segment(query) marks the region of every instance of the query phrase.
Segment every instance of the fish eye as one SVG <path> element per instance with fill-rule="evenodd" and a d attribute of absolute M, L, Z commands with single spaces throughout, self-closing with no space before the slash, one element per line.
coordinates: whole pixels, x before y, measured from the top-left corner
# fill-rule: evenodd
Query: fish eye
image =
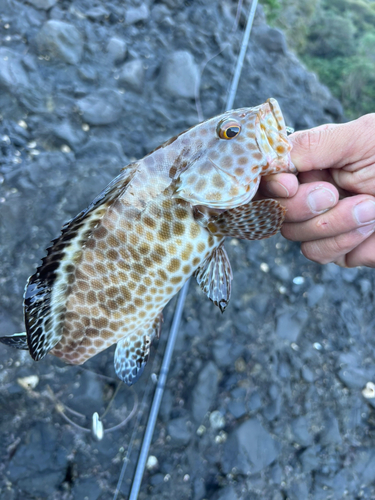
<path fill-rule="evenodd" d="M 222 139 L 229 140 L 234 138 L 239 135 L 240 131 L 241 131 L 241 127 L 239 123 L 233 120 L 226 120 L 224 121 L 219 123 L 217 129 L 218 136 Z"/>

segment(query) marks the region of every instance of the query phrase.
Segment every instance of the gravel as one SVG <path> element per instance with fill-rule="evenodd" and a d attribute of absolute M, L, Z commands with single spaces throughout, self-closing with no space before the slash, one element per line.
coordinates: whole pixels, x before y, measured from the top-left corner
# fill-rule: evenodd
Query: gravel
<path fill-rule="evenodd" d="M 223 316 L 192 281 L 150 453 L 157 459 L 157 466 L 145 472 L 139 499 L 252 500 L 375 498 L 375 466 L 374 401 L 361 395 L 367 382 L 375 382 L 374 299 L 374 271 L 364 268 L 344 270 L 332 264 L 321 266 L 305 260 L 297 246 L 278 235 L 268 240 L 250 243 L 231 239 L 225 243 L 234 274 L 232 299 Z M 195 88 L 198 81 L 204 117 L 222 113 L 249 6 L 245 5 L 237 32 L 231 34 L 236 6 L 232 1 L 102 1 L 4 0 L 0 12 L 0 334 L 23 331 L 22 298 L 26 278 L 34 272 L 51 239 L 56 238 L 63 223 L 83 209 L 125 165 L 197 122 Z M 145 421 L 173 313 L 174 301 L 166 309 L 161 340 L 152 347 L 149 364 L 134 388 L 121 387 L 103 420 L 105 432 L 102 442 L 94 442 L 89 431 L 93 411 L 103 415 L 118 384 L 113 371 L 113 347 L 80 367 L 66 366 L 51 355 L 36 364 L 27 353 L 0 346 L 0 497 L 5 500 L 107 500 L 113 497 L 126 453 L 132 447 L 118 499 L 127 499 Z M 283 33 L 269 28 L 259 7 L 234 106 L 255 106 L 271 96 L 279 100 L 288 124 L 296 129 L 343 120 L 341 105 L 288 50 Z M 128 416 L 138 398 L 139 429 L 135 431 L 137 416 L 119 429 L 110 430 Z M 37 375 L 39 382 L 33 390 L 23 388 L 16 379 Z M 87 431 L 82 431 L 63 418 L 62 407 L 69 418 Z"/>

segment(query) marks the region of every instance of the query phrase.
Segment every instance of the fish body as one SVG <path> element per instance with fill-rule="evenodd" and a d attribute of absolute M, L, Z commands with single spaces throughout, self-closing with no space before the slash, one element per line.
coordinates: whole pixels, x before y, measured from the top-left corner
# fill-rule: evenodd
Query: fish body
<path fill-rule="evenodd" d="M 282 114 L 276 101 L 272 98 L 260 106 L 235 110 L 205 121 L 171 139 L 141 160 L 127 166 L 87 208 L 64 226 L 60 237 L 56 239 L 34 275 L 29 278 L 25 291 L 24 306 L 28 350 L 36 361 L 50 352 L 68 363 L 80 364 L 116 342 L 115 363 L 116 374 L 129 385 L 136 381 L 144 369 L 152 340 L 160 333 L 163 308 L 193 273 L 204 292 L 223 312 L 229 300 L 232 276 L 230 265 L 223 243 L 226 236 L 248 239 L 261 239 L 277 232 L 284 218 L 284 208 L 274 200 L 252 200 L 257 191 L 261 176 L 277 172 L 295 171 L 290 159 L 290 147 Z M 23 344 L 18 337 L 18 346 Z"/>

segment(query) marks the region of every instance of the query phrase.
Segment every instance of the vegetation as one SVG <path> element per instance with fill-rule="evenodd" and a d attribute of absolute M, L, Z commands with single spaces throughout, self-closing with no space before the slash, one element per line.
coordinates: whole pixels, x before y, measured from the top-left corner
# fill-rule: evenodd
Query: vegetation
<path fill-rule="evenodd" d="M 366 113 L 375 112 L 375 0 L 261 0 L 270 24 L 283 30 L 287 37 L 289 47 L 295 51 L 308 68 L 317 73 L 321 81 L 327 85 L 335 96 L 341 101 L 348 117 L 354 118 Z"/>

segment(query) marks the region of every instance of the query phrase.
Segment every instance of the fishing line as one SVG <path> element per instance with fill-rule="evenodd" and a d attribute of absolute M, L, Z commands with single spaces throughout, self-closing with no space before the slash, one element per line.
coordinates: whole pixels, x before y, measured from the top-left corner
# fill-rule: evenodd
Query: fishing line
<path fill-rule="evenodd" d="M 164 355 L 158 381 L 145 431 L 140 454 L 138 460 L 130 494 L 129 500 L 137 500 L 153 434 L 163 394 L 171 361 L 175 343 L 177 336 L 190 280 L 190 278 L 182 288 L 179 294 L 175 312 Z M 247 22 L 246 27 L 236 65 L 226 105 L 227 110 L 232 109 L 233 104 L 239 81 L 247 48 L 258 1 L 253 0 Z M 127 462 L 125 461 L 122 468 L 113 500 L 117 500 Z"/>
<path fill-rule="evenodd" d="M 205 69 L 209 62 L 211 61 L 223 52 L 229 45 L 231 41 L 229 36 L 228 41 L 224 45 L 219 51 L 212 55 L 203 62 L 200 73 L 200 77 L 196 79 L 195 90 L 195 100 L 197 113 L 199 122 L 203 121 L 204 117 L 200 97 L 200 85 L 202 76 Z M 242 6 L 243 0 L 239 0 L 237 7 L 236 15 L 230 35 L 232 35 L 236 32 L 238 25 Z"/>

